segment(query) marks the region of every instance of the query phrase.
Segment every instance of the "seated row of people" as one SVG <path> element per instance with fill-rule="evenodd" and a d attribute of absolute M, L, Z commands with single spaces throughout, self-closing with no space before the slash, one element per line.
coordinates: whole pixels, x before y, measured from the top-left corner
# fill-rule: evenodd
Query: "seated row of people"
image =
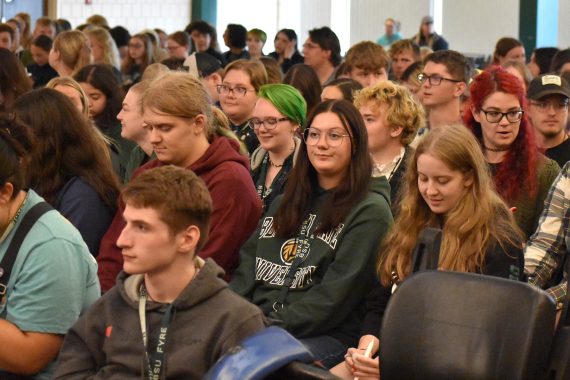
<path fill-rule="evenodd" d="M 454 216 L 473 193 L 474 181 L 458 163 L 430 150 L 431 138 L 438 142 L 438 129 L 435 125 L 417 142 L 417 152 L 406 146 L 423 123 L 423 110 L 407 90 L 389 82 L 362 91 L 356 98 L 357 108 L 349 102 L 333 100 L 318 104 L 305 121 L 305 104 L 299 92 L 288 85 L 266 85 L 259 88 L 260 98 L 253 97 L 254 110 L 245 127 L 251 129 L 262 142 L 255 162 L 267 160 L 260 195 L 273 195 L 262 214 L 262 200 L 248 172 L 248 160 L 240 153 L 241 141 L 231 134 L 229 122 L 219 110 L 210 106 L 208 94 L 201 81 L 184 73 L 170 73 L 149 85 L 132 104 L 146 125 L 149 141 L 157 158 L 135 172 L 134 181 L 149 169 L 170 165 L 193 170 L 205 182 L 213 201 L 212 221 L 207 229 L 211 236 L 197 253 L 200 257 L 213 259 L 226 270 L 226 280 L 237 269 L 230 286 L 259 306 L 268 317 L 275 319 L 299 338 L 329 367 L 337 363 L 350 346 L 358 347 L 359 331 L 364 315 L 364 299 L 374 288 L 374 264 L 382 237 L 389 232 L 392 221 L 391 202 L 397 222 L 391 233 L 398 232 L 401 214 L 406 210 L 406 198 L 416 185 L 417 202 L 441 217 L 408 220 L 405 225 L 427 226 L 433 221 L 445 229 L 456 225 L 446 223 L 448 211 Z M 471 86 L 471 99 L 463 115 L 473 134 L 459 124 L 446 131 L 450 136 L 461 131 L 459 149 L 469 149 L 468 139 L 484 148 L 478 165 L 491 172 L 502 201 L 517 209 L 514 216 L 528 238 L 537 222 L 546 192 L 558 170 L 557 164 L 538 153 L 525 113 L 526 105 L 521 83 L 502 69 L 492 69 L 479 75 Z M 126 207 L 121 204 L 101 244 L 99 259 L 101 281 L 106 278 L 105 291 L 110 289 L 121 269 L 133 272 L 121 235 L 130 228 Z M 427 96 L 448 85 L 454 90 L 462 80 L 451 79 L 444 63 L 429 61 L 422 74 Z M 478 238 L 483 247 L 475 265 L 441 267 L 486 273 L 495 252 L 510 251 L 503 239 L 493 246 L 493 239 Z M 218 91 L 230 101 L 251 91 L 251 77 L 241 78 L 247 69 L 234 63 L 235 82 L 222 83 Z M 380 253 L 380 262 L 386 262 L 399 243 L 414 244 L 414 231 L 403 229 L 410 235 L 401 236 Z M 397 261 L 390 261 L 390 274 L 380 271 L 382 284 L 404 278 L 407 273 Z M 522 176 L 508 160 L 519 154 L 526 158 L 522 163 L 530 172 Z M 516 173 L 517 186 L 499 187 L 502 173 Z M 387 178 L 395 189 L 402 177 L 410 176 L 415 169 L 419 174 L 410 184 L 409 177 L 396 193 L 390 194 Z M 511 214 L 498 212 L 497 219 L 514 230 Z M 525 240 L 514 233 L 505 235 L 512 249 Z M 567 88 L 564 81 L 558 85 L 546 79 L 541 90 Z M 470 219 L 444 236 L 458 235 L 460 240 Z M 38 94 L 58 98 L 51 89 L 29 94 L 31 101 Z M 511 263 L 510 276 L 522 273 L 522 266 Z M 300 163 L 288 168 L 280 165 L 296 156 Z M 520 257 L 520 251 L 499 257 L 506 260 Z M 60 101 L 73 113 L 70 101 L 60 95 Z M 452 200 L 450 210 L 440 211 L 447 198 Z M 460 183 L 448 193 L 444 190 L 453 180 Z M 434 167 L 447 174 L 429 173 Z M 410 157 L 405 170 L 403 161 L 406 154 Z M 108 157 L 109 152 L 102 147 L 101 156 Z M 27 112 L 20 107 L 15 114 Z M 486 221 L 476 218 L 475 225 Z M 239 267 L 237 253 L 241 248 Z M 397 277 L 391 276 L 395 266 Z"/>

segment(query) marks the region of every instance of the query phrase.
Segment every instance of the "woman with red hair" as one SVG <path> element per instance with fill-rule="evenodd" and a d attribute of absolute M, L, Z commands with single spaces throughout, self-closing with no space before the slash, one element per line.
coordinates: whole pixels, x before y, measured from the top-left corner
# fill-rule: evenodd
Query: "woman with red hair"
<path fill-rule="evenodd" d="M 538 220 L 544 205 L 544 200 L 551 185 L 559 171 L 558 165 L 540 153 L 537 148 L 532 128 L 525 114 L 527 105 L 522 84 L 516 77 L 500 67 L 493 67 L 478 75 L 473 81 L 470 87 L 470 102 L 464 116 L 465 125 L 472 131 L 480 143 L 489 166 L 498 192 L 515 213 L 515 219 L 527 238 L 536 230 Z"/>

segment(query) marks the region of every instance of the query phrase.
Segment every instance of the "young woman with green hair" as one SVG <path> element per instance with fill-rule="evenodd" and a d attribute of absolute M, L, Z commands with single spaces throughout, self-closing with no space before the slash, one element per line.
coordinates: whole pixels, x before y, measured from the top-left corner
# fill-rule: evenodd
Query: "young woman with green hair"
<path fill-rule="evenodd" d="M 260 145 L 253 153 L 251 157 L 251 172 L 258 194 L 262 200 L 264 210 L 267 210 L 275 197 L 283 192 L 284 185 L 288 175 L 294 164 L 301 142 L 298 132 L 302 129 L 305 122 L 307 105 L 301 93 L 292 86 L 284 84 L 272 84 L 261 86 L 258 97 L 249 125 L 259 139 Z"/>

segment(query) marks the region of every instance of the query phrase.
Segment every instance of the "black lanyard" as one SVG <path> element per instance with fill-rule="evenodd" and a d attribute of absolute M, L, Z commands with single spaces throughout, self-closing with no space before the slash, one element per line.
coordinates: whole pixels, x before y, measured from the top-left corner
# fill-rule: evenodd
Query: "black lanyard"
<path fill-rule="evenodd" d="M 256 184 L 258 194 L 262 201 L 264 209 L 266 205 L 265 200 L 272 192 L 273 185 L 279 183 L 283 177 L 287 174 L 288 170 L 285 170 L 285 166 L 287 163 L 285 162 L 284 166 L 281 168 L 276 176 L 273 180 L 269 188 L 266 188 L 265 184 L 266 182 L 268 169 L 269 159 L 269 155 L 270 154 L 266 153 L 261 164 L 260 170 L 260 174 Z M 290 158 L 288 157 L 286 161 Z"/>
<path fill-rule="evenodd" d="M 147 378 L 151 380 L 160 380 L 165 364 L 165 354 L 167 338 L 167 333 L 170 322 L 172 311 L 172 304 L 168 304 L 168 306 L 161 321 L 161 325 L 157 335 L 156 349 L 149 355 L 148 346 L 148 342 L 146 320 L 146 307 L 147 293 L 143 284 L 140 288 L 139 305 L 139 314 L 144 347 L 145 349 L 145 357 L 147 365 Z"/>

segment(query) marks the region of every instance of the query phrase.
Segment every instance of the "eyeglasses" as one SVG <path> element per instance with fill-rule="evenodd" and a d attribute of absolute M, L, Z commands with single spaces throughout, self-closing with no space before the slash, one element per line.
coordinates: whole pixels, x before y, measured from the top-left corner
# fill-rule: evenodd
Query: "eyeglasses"
<path fill-rule="evenodd" d="M 127 47 L 137 49 L 142 48 L 145 46 L 142 44 L 135 43 L 131 43 L 127 45 L 129 46 Z"/>
<path fill-rule="evenodd" d="M 309 128 L 305 130 L 303 136 L 304 140 L 307 145 L 312 146 L 317 145 L 320 140 L 322 134 L 324 133 L 319 130 L 314 128 Z M 343 134 L 334 130 L 326 132 L 325 139 L 328 145 L 333 146 L 338 146 L 341 144 L 344 137 L 351 136 L 348 134 Z"/>
<path fill-rule="evenodd" d="M 234 88 L 221 84 L 223 85 L 218 85 L 216 86 L 218 94 L 229 94 L 231 91 L 234 95 L 238 95 L 242 97 L 246 95 L 247 92 L 256 92 L 255 90 L 251 90 L 244 87 L 232 87 Z"/>
<path fill-rule="evenodd" d="M 459 80 L 456 80 L 442 77 L 436 74 L 432 75 L 429 75 L 425 73 L 419 73 L 417 77 L 417 78 L 421 85 L 427 79 L 430 85 L 435 86 L 436 86 L 440 85 L 443 80 L 446 80 L 450 82 L 459 83 L 463 81 Z"/>
<path fill-rule="evenodd" d="M 569 107 L 569 102 L 568 98 L 563 100 L 543 101 L 531 101 L 530 104 L 538 108 L 543 111 L 545 111 L 551 107 L 553 107 L 555 111 L 556 110 L 561 110 L 565 109 Z"/>
<path fill-rule="evenodd" d="M 312 43 L 304 43 L 302 47 L 306 49 L 315 49 L 320 47 L 320 45 Z"/>
<path fill-rule="evenodd" d="M 181 45 L 168 45 L 167 48 L 168 51 L 174 51 L 181 48 L 183 46 Z"/>
<path fill-rule="evenodd" d="M 279 118 L 270 117 L 263 120 L 255 118 L 250 119 L 249 121 L 249 125 L 251 129 L 258 130 L 263 125 L 267 130 L 271 130 L 275 129 L 278 123 L 289 120 L 287 117 Z"/>
<path fill-rule="evenodd" d="M 499 123 L 505 116 L 508 122 L 513 123 L 520 121 L 522 119 L 524 112 L 523 110 L 507 111 L 509 112 L 491 111 L 481 110 L 485 115 L 487 121 L 491 123 Z"/>

